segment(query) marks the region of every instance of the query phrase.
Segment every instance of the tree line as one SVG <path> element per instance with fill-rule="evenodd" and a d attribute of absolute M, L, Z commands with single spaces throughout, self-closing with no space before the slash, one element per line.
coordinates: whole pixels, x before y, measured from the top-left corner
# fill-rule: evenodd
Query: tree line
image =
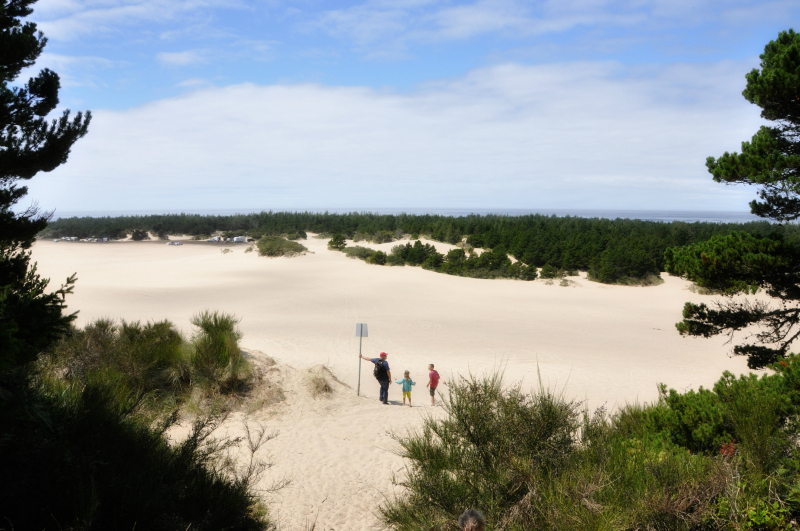
<path fill-rule="evenodd" d="M 793 241 L 798 239 L 797 225 L 779 225 L 763 221 L 743 223 L 681 222 L 662 222 L 628 219 L 585 218 L 572 216 L 559 217 L 534 214 L 521 216 L 473 215 L 458 217 L 431 215 L 354 213 L 270 212 L 228 215 L 171 214 L 140 216 L 62 218 L 51 222 L 39 237 L 60 237 L 64 236 L 121 238 L 135 230 L 166 234 L 186 234 L 201 237 L 220 231 L 229 235 L 246 235 L 258 238 L 265 235 L 286 235 L 308 232 L 381 242 L 409 235 L 413 238 L 423 235 L 433 240 L 454 244 L 462 242 L 469 246 L 493 251 L 495 256 L 507 254 L 529 267 L 541 268 L 546 266 L 565 271 L 576 270 L 588 271 L 591 278 L 604 283 L 635 282 L 654 276 L 665 270 L 665 253 L 667 249 L 701 242 L 737 231 L 760 237 L 777 235 Z M 485 269 L 486 264 L 475 263 L 477 269 Z"/>

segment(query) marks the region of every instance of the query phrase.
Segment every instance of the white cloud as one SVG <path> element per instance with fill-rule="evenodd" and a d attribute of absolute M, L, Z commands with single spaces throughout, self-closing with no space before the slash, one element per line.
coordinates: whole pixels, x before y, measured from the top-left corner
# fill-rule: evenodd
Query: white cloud
<path fill-rule="evenodd" d="M 159 52 L 156 57 L 159 62 L 166 65 L 177 66 L 184 66 L 207 62 L 207 52 L 204 50 L 186 50 L 188 51 L 176 52 Z"/>
<path fill-rule="evenodd" d="M 274 55 L 273 50 L 274 42 L 241 39 L 227 46 L 210 49 L 196 49 L 177 52 L 160 52 L 156 54 L 156 58 L 160 64 L 171 66 L 185 66 L 232 60 L 263 61 L 271 60 Z"/>
<path fill-rule="evenodd" d="M 202 13 L 209 8 L 223 8 L 227 9 L 244 7 L 240 0 L 84 0 L 80 1 L 56 0 L 45 0 L 36 8 L 35 17 L 39 21 L 38 26 L 48 37 L 57 40 L 70 40 L 89 35 L 116 32 L 121 28 L 134 26 L 141 23 L 162 23 L 170 21 L 186 22 L 186 17 L 193 14 Z"/>
<path fill-rule="evenodd" d="M 514 37 L 559 33 L 583 26 L 589 28 L 651 28 L 694 25 L 711 20 L 724 20 L 729 24 L 746 24 L 748 18 L 773 21 L 786 19 L 797 13 L 796 3 L 789 0 L 772 0 L 768 5 L 758 0 L 732 0 L 722 3 L 717 0 L 640 0 L 619 1 L 601 0 L 546 0 L 534 2 L 519 0 L 476 0 L 461 2 L 432 1 L 414 2 L 368 0 L 345 8 L 327 10 L 314 17 L 306 16 L 305 28 L 321 29 L 336 37 L 348 40 L 372 56 L 382 54 L 376 47 L 388 50 L 404 49 L 411 43 L 463 40 L 486 34 L 503 34 Z"/>
<path fill-rule="evenodd" d="M 742 64 L 676 65 L 651 71 L 637 71 L 612 63 L 578 63 L 530 67 L 512 64 L 477 70 L 459 79 L 428 85 L 407 96 L 368 89 L 305 85 L 243 85 L 205 89 L 123 112 L 97 111 L 88 136 L 75 146 L 69 162 L 51 174 L 39 175 L 30 182 L 30 198 L 40 200 L 43 207 L 76 210 L 216 208 L 409 207 L 413 206 L 538 208 L 744 209 L 754 190 L 726 187 L 712 182 L 704 167 L 705 157 L 736 149 L 758 129 L 758 112 L 740 97 Z"/>
<path fill-rule="evenodd" d="M 210 81 L 204 78 L 190 78 L 180 82 L 175 86 L 182 87 L 191 87 L 189 88 L 206 87 L 212 85 Z"/>

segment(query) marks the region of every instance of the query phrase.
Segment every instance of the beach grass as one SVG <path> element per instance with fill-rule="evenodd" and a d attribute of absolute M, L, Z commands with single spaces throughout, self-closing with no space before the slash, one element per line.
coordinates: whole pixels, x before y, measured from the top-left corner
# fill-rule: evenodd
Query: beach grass
<path fill-rule="evenodd" d="M 307 376 L 307 383 L 309 390 L 314 398 L 327 397 L 331 395 L 334 391 L 329 378 L 329 372 L 324 366 L 317 366 L 309 369 Z"/>
<path fill-rule="evenodd" d="M 190 340 L 185 339 L 168 320 L 145 323 L 100 319 L 81 329 L 74 329 L 40 357 L 39 378 L 52 383 L 58 381 L 84 385 L 103 381 L 107 388 L 114 390 L 116 407 L 121 411 L 131 407 L 142 414 L 162 414 L 184 405 L 190 401 L 219 405 L 220 401 L 235 402 L 236 397 L 250 390 L 253 376 L 253 365 L 245 358 L 238 344 L 242 334 L 236 328 L 238 321 L 234 316 L 212 311 L 203 311 L 194 316 L 191 321 L 198 329 Z"/>

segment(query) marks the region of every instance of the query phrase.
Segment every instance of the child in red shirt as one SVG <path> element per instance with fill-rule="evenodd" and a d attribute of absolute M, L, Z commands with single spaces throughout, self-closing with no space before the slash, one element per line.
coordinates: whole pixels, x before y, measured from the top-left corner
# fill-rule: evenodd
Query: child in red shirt
<path fill-rule="evenodd" d="M 429 381 L 426 386 L 430 388 L 431 405 L 435 405 L 435 393 L 438 386 L 439 381 L 440 377 L 438 372 L 434 368 L 434 364 L 429 364 L 428 368 L 430 372 L 429 373 Z"/>

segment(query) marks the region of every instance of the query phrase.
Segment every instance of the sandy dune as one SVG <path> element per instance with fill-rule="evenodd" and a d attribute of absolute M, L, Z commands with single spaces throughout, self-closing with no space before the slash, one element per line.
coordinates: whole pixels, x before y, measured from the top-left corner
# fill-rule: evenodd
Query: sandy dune
<path fill-rule="evenodd" d="M 417 268 L 372 266 L 326 249 L 326 240 L 310 239 L 305 243 L 312 252 L 300 257 L 269 259 L 245 252 L 247 245 L 188 242 L 182 246 L 166 246 L 161 242 L 36 242 L 33 253 L 42 274 L 51 278 L 54 286 L 75 271 L 80 281 L 68 302 L 71 310 L 79 310 L 79 325 L 104 316 L 131 320 L 170 319 L 190 335 L 189 318 L 202 309 L 215 309 L 241 316 L 242 345 L 274 358 L 288 398 L 278 406 L 252 416 L 281 433 L 266 445 L 275 465 L 264 481 L 287 474 L 294 479 L 289 487 L 272 496 L 273 511 L 282 529 L 300 529 L 316 519 L 317 529 L 374 529 L 373 511 L 381 497 L 392 493 L 392 474 L 402 471 L 403 461 L 391 453 L 394 444 L 389 434 L 420 424 L 421 415 L 440 411 L 429 407 L 387 407 L 376 402 L 378 387 L 366 362 L 362 367 L 362 397 L 356 397 L 358 339 L 354 337 L 355 322 L 368 322 L 370 337 L 364 340 L 364 353 L 372 356 L 387 350 L 393 376 L 400 377 L 407 368 L 418 384 L 412 396 L 416 406 L 426 404 L 426 365 L 433 361 L 444 378 L 505 368 L 507 380 L 538 386 L 538 370 L 545 385 L 556 388 L 594 408 L 656 399 L 658 381 L 678 389 L 712 384 L 726 368 L 736 373 L 746 370 L 745 359 L 729 357 L 725 338 L 706 339 L 681 338 L 674 329 L 684 302 L 710 300 L 687 290 L 685 281 L 667 276 L 664 285 L 645 288 L 600 285 L 577 277 L 575 286 L 505 280 L 479 280 L 441 275 Z M 308 367 L 324 363 L 351 389 L 339 385 L 333 399 L 313 400 L 304 385 Z M 400 400 L 399 386 L 392 385 L 390 399 Z M 239 419 L 230 419 L 230 430 L 240 429 Z"/>

